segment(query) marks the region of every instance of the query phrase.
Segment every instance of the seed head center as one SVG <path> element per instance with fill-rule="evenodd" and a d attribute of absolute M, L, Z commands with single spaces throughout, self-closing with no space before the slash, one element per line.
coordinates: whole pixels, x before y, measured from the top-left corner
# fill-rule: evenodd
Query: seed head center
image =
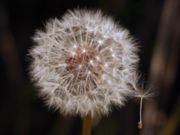
<path fill-rule="evenodd" d="M 102 73 L 102 66 L 101 68 L 102 62 L 101 64 L 99 53 L 96 49 L 88 47 L 83 47 L 85 48 L 77 48 L 74 50 L 75 54 L 76 55 L 72 55 L 74 56 L 69 55 L 66 57 L 65 62 L 67 65 L 66 70 L 71 73 L 75 75 L 79 79 L 84 80 L 88 78 L 92 79 L 96 79 L 100 78 L 100 77 Z"/>

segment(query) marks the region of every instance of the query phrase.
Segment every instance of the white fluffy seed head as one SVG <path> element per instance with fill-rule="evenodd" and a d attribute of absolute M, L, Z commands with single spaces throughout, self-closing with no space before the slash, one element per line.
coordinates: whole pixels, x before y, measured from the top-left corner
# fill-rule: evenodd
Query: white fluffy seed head
<path fill-rule="evenodd" d="M 138 60 L 137 54 L 137 49 L 128 33 L 128 31 L 116 24 L 114 22 L 110 17 L 103 16 L 100 11 L 74 10 L 67 13 L 60 19 L 51 19 L 46 25 L 45 31 L 37 31 L 34 37 L 35 45 L 30 51 L 30 54 L 32 58 L 31 71 L 32 78 L 40 88 L 39 91 L 41 96 L 45 97 L 46 102 L 49 106 L 59 110 L 64 114 L 68 114 L 72 115 L 79 114 L 82 116 L 89 114 L 93 117 L 97 115 L 108 114 L 112 105 L 117 105 L 121 107 L 126 99 L 126 97 L 132 93 L 128 83 L 132 82 L 130 76 L 136 71 L 136 67 Z"/>

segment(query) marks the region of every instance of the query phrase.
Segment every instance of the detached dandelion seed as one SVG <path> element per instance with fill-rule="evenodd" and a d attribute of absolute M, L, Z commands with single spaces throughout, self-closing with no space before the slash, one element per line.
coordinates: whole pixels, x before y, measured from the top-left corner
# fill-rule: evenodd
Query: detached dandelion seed
<path fill-rule="evenodd" d="M 138 128 L 141 129 L 143 128 L 142 117 L 142 109 L 143 101 L 143 97 L 140 97 L 140 104 L 139 117 Z"/>
<path fill-rule="evenodd" d="M 154 95 L 154 94 L 151 90 L 150 88 L 145 89 L 144 85 L 142 82 L 140 85 L 140 82 L 141 76 L 136 73 L 135 72 L 133 76 L 131 76 L 132 80 L 131 78 L 131 83 L 130 83 L 133 90 L 134 88 L 134 91 L 133 96 L 139 99 L 140 100 L 139 111 L 139 119 L 138 126 L 136 126 L 140 129 L 144 128 L 143 127 L 142 115 L 143 105 L 143 100 L 149 98 L 149 97 L 153 97 Z"/>
<path fill-rule="evenodd" d="M 90 118 L 108 114 L 111 109 L 111 105 L 115 105 L 122 107 L 127 97 L 132 94 L 132 91 L 128 85 L 131 81 L 130 76 L 136 71 L 137 61 L 138 63 L 137 48 L 133 40 L 129 35 L 128 31 L 115 23 L 110 17 L 105 16 L 99 11 L 75 10 L 67 12 L 61 19 L 52 19 L 47 23 L 44 31 L 38 30 L 33 38 L 35 43 L 34 47 L 30 51 L 30 56 L 32 57 L 31 70 L 31 75 L 37 86 L 39 86 L 39 93 L 45 100 L 48 106 L 60 111 L 63 115 L 79 115 L 82 117 L 86 117 Z"/>
<path fill-rule="evenodd" d="M 135 91 L 138 93 L 134 95 L 136 96 L 135 97 L 139 98 L 140 100 L 139 116 L 138 128 L 141 129 L 143 128 L 142 113 L 143 104 L 143 100 L 153 96 L 155 94 L 149 90 L 148 90 L 144 92 L 143 91 L 143 90 L 139 89 Z M 142 90 L 140 91 L 138 90 Z"/>

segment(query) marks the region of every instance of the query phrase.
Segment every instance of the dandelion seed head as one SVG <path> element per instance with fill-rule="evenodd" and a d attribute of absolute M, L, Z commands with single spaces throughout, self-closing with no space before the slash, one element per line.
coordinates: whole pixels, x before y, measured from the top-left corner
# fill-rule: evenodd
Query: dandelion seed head
<path fill-rule="evenodd" d="M 111 105 L 123 106 L 127 96 L 131 94 L 131 90 L 127 84 L 132 82 L 131 77 L 134 72 L 135 73 L 138 60 L 137 52 L 137 48 L 131 37 L 129 36 L 129 32 L 114 22 L 112 18 L 105 16 L 99 11 L 76 10 L 67 12 L 61 19 L 52 19 L 46 24 L 45 31 L 38 30 L 33 39 L 35 43 L 34 47 L 29 51 L 32 58 L 31 71 L 32 79 L 36 81 L 36 85 L 40 87 L 39 90 L 40 95 L 45 98 L 46 103 L 51 107 L 58 110 L 62 113 L 72 115 L 78 114 L 82 116 L 89 114 L 93 117 L 97 115 L 108 114 L 111 109 Z"/>

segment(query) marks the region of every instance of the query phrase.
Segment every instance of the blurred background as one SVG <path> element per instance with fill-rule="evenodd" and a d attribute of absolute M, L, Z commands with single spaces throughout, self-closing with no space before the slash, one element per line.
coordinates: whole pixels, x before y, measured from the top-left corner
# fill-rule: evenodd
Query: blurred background
<path fill-rule="evenodd" d="M 28 50 L 32 45 L 32 37 L 36 29 L 41 29 L 49 18 L 60 17 L 69 9 L 79 8 L 100 9 L 106 14 L 111 16 L 123 26 L 129 29 L 132 35 L 136 38 L 141 50 L 139 54 L 140 58 L 139 69 L 142 73 L 145 80 L 152 84 L 156 95 L 152 98 L 145 101 L 143 108 L 143 117 L 144 127 L 141 131 L 137 128 L 137 124 L 139 117 L 139 101 L 133 99 L 128 101 L 126 105 L 121 109 L 114 108 L 112 113 L 108 117 L 104 117 L 93 127 L 93 135 L 180 135 L 180 86 L 179 84 L 180 76 L 180 1 L 179 0 L 1 0 L 0 3 L 0 135 L 81 135 L 81 121 L 80 117 L 65 117 L 47 108 L 39 97 L 29 78 L 28 74 L 29 60 L 27 56 Z"/>

